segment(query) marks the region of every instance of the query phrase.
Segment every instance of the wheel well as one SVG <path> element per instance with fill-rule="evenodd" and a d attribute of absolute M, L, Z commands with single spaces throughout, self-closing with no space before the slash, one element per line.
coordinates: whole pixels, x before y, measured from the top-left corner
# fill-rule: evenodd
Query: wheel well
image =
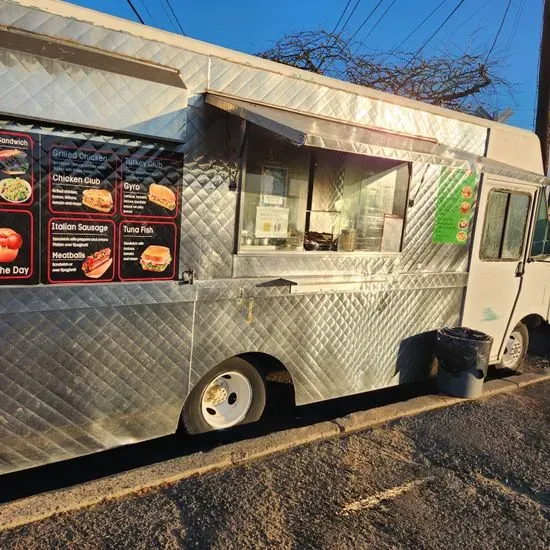
<path fill-rule="evenodd" d="M 264 375 L 265 378 L 269 380 L 275 373 L 286 373 L 291 384 L 294 385 L 292 376 L 283 363 L 273 356 L 262 352 L 249 352 L 236 355 L 239 357 L 249 362 Z"/>
<path fill-rule="evenodd" d="M 545 321 L 543 317 L 541 315 L 537 314 L 531 314 L 526 316 L 520 321 L 524 324 L 530 329 L 534 329 L 538 327 L 544 323 Z"/>
<path fill-rule="evenodd" d="M 290 373 L 282 362 L 273 356 L 262 352 L 247 352 L 228 357 L 213 366 L 211 370 L 216 368 L 223 363 L 232 359 L 237 358 L 243 359 L 252 365 L 264 378 L 267 382 L 267 393 L 268 391 L 267 407 L 281 406 L 281 402 L 286 402 L 288 405 L 295 406 L 294 382 Z M 191 392 L 189 392 L 185 399 L 181 409 L 176 430 L 176 433 L 181 433 L 183 428 L 182 419 L 182 414 L 185 407 L 188 402 Z"/>

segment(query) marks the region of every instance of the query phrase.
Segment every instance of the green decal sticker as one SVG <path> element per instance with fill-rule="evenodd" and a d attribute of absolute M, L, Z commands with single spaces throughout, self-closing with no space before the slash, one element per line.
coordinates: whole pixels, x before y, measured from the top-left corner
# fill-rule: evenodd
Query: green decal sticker
<path fill-rule="evenodd" d="M 436 207 L 436 217 L 431 241 L 439 243 L 466 244 L 471 230 L 477 177 L 475 172 L 460 169 L 442 168 L 440 177 Z"/>
<path fill-rule="evenodd" d="M 494 321 L 499 319 L 499 316 L 489 307 L 485 307 L 482 313 L 482 321 Z"/>

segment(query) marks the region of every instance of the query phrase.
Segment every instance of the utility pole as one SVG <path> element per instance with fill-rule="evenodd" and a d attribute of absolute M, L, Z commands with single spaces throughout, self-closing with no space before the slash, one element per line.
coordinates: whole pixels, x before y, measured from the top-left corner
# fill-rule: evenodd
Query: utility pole
<path fill-rule="evenodd" d="M 540 51 L 539 76 L 538 83 L 538 98 L 536 124 L 536 132 L 541 142 L 544 175 L 548 175 L 549 161 L 550 137 L 550 0 L 544 0 L 543 23 Z"/>

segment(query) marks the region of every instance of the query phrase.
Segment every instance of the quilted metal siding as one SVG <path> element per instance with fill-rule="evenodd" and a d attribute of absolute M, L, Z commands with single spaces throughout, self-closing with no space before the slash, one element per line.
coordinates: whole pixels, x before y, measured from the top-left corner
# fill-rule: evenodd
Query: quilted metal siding
<path fill-rule="evenodd" d="M 187 99 L 185 90 L 139 79 L 27 54 L 0 49 L 0 74 L 2 82 L 0 93 L 0 103 L 2 111 L 29 117 L 66 122 L 73 124 L 108 128 L 168 138 L 181 138 L 185 133 L 185 110 Z"/>
<path fill-rule="evenodd" d="M 188 129 L 185 147 L 184 184 L 182 206 L 182 226 L 180 271 L 194 269 L 197 279 L 213 279 L 230 278 L 232 274 L 232 260 L 237 200 L 237 194 L 234 190 L 238 179 L 238 157 L 241 145 L 240 121 L 233 117 L 221 115 L 216 109 L 204 105 L 204 97 L 199 95 L 194 97 L 188 109 Z"/>
<path fill-rule="evenodd" d="M 287 76 L 251 67 L 241 66 L 219 58 L 213 58 L 211 70 L 210 90 L 245 99 L 283 107 L 301 112 L 314 114 L 329 118 L 385 129 L 398 133 L 436 139 L 438 142 L 457 149 L 479 154 L 483 153 L 487 132 L 486 128 L 426 112 L 331 88 L 303 80 L 291 79 Z"/>
<path fill-rule="evenodd" d="M 381 290 L 343 293 L 292 295 L 278 297 L 222 301 L 202 301 L 197 303 L 195 347 L 191 376 L 192 385 L 213 366 L 236 353 L 251 351 L 267 353 L 276 357 L 287 367 L 294 381 L 297 403 L 302 404 L 407 382 L 426 376 L 432 363 L 428 347 L 419 342 L 427 336 L 414 337 L 448 324 L 457 324 L 463 288 L 426 288 L 413 290 Z M 400 322 L 388 323 L 388 319 L 400 319 Z"/>
<path fill-rule="evenodd" d="M 2 407 L 0 413 L 0 473 L 38 465 L 123 444 L 168 434 L 175 430 L 179 413 L 187 392 L 191 349 L 193 303 L 182 303 L 41 311 L 0 315 L 2 354 L 0 358 L 0 386 L 2 390 Z"/>

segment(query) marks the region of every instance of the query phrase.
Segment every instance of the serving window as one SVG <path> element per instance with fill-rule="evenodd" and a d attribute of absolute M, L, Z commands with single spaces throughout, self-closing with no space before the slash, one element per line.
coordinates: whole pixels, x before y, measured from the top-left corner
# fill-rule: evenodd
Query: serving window
<path fill-rule="evenodd" d="M 249 125 L 245 175 L 243 182 L 239 252 L 253 251 L 370 252 L 393 253 L 400 252 L 409 181 L 409 164 L 400 162 L 321 149 L 300 148 L 274 134 L 254 125 Z"/>

